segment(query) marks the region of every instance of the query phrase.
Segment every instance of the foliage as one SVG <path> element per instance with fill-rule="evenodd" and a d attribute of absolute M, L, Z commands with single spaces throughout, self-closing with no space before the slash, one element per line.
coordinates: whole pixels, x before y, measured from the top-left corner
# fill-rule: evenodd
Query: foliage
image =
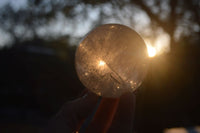
<path fill-rule="evenodd" d="M 10 35 L 9 36 L 13 39 L 13 43 L 20 41 L 26 40 L 32 38 L 44 38 L 48 39 L 61 37 L 66 34 L 72 37 L 76 29 L 80 28 L 79 23 L 85 22 L 90 28 L 97 25 L 104 23 L 110 22 L 110 19 L 115 19 L 115 23 L 116 22 L 127 24 L 134 27 L 138 25 L 146 29 L 135 20 L 135 16 L 140 12 L 144 12 L 150 20 L 150 24 L 146 27 L 151 29 L 151 32 L 147 35 L 150 36 L 158 30 L 161 29 L 170 36 L 171 40 L 170 44 L 173 48 L 181 39 L 186 37 L 190 38 L 192 44 L 195 40 L 199 40 L 200 30 L 200 10 L 199 12 L 200 1 L 198 0 L 150 0 L 124 0 L 120 1 L 108 0 L 99 1 L 83 0 L 72 0 L 74 1 L 66 0 L 33 0 L 28 2 L 24 7 L 17 10 L 9 4 L 1 8 L 0 17 L 1 22 L 0 27 L 2 31 Z M 69 28 L 74 27 L 69 33 L 63 32 L 61 28 L 56 31 L 52 25 L 56 25 L 56 20 L 65 22 L 62 26 Z M 91 19 L 90 15 L 93 11 L 97 10 L 97 17 L 92 19 Z M 143 34 L 144 30 L 139 31 Z M 85 28 L 86 32 L 89 29 Z"/>

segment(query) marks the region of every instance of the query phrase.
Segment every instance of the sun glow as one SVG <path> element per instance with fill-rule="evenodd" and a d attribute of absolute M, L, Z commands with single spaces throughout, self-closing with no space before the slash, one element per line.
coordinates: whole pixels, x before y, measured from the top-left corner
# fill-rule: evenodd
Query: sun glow
<path fill-rule="evenodd" d="M 154 38 L 146 38 L 144 39 L 147 49 L 147 53 L 149 57 L 150 58 L 154 58 L 152 57 L 158 56 L 162 54 L 166 53 L 170 51 L 170 38 L 167 34 L 161 33 L 161 34 Z"/>
<path fill-rule="evenodd" d="M 105 64 L 105 62 L 101 60 L 100 60 L 98 65 L 100 66 L 104 66 Z"/>
<path fill-rule="evenodd" d="M 157 55 L 157 51 L 156 47 L 153 47 L 149 40 L 145 40 L 145 43 L 147 47 L 147 52 L 149 57 L 151 58 Z"/>
<path fill-rule="evenodd" d="M 148 45 L 147 46 L 148 56 L 151 57 L 157 56 L 156 55 L 157 53 L 156 48 L 152 47 L 154 46 Z"/>

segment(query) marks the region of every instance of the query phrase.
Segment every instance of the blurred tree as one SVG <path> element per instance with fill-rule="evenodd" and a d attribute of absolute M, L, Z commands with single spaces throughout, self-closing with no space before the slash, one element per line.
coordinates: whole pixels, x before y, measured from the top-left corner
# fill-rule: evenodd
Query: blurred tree
<path fill-rule="evenodd" d="M 199 12 L 200 5 L 200 1 L 198 0 L 193 0 L 189 1 L 185 0 L 162 0 L 142 1 L 138 0 L 134 2 L 140 6 L 142 10 L 144 10 L 152 21 L 151 22 L 155 23 L 159 26 L 167 33 L 170 35 L 170 40 L 171 48 L 175 47 L 176 43 L 175 39 L 176 35 L 177 34 L 180 38 L 187 35 L 191 34 L 194 35 L 189 37 L 198 37 L 200 34 L 200 10 Z"/>
<path fill-rule="evenodd" d="M 96 1 L 88 0 L 72 0 L 74 1 L 66 0 L 32 0 L 27 2 L 27 3 L 24 7 L 17 10 L 12 6 L 8 4 L 2 8 L 1 7 L 0 18 L 1 21 L 0 26 L 1 30 L 10 35 L 11 39 L 15 42 L 21 41 L 32 38 L 43 38 L 54 39 L 67 34 L 70 36 L 74 36 L 78 28 L 80 30 L 80 23 L 85 23 L 81 29 L 85 30 L 85 34 L 92 27 L 103 23 L 112 22 L 112 18 L 116 20 L 114 22 L 124 23 L 134 27 L 138 26 L 143 27 L 140 32 L 143 34 L 145 27 L 138 23 L 135 18 L 139 12 L 145 13 L 148 18 L 143 20 L 144 21 L 150 20 L 148 27 L 152 30 L 147 34 L 151 36 L 158 30 L 162 30 L 170 36 L 170 43 L 172 50 L 182 37 L 188 37 L 192 40 L 198 40 L 200 33 L 200 0 L 190 0 L 192 1 L 184 0 L 123 0 L 119 1 L 111 0 Z M 95 15 L 98 17 L 93 18 Z M 57 27 L 54 25 L 59 25 Z"/>

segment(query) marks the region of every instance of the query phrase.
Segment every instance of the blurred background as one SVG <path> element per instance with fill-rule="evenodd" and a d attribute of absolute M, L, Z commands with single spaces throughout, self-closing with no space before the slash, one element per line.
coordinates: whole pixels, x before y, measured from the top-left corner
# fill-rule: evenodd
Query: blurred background
<path fill-rule="evenodd" d="M 5 133 L 35 133 L 44 126 L 51 117 L 56 114 L 61 106 L 66 102 L 79 97 L 84 88 L 77 77 L 74 66 L 74 57 L 76 48 L 81 40 L 91 29 L 102 24 L 111 23 L 117 23 L 126 25 L 137 31 L 143 38 L 146 42 L 149 54 L 151 58 L 148 73 L 142 85 L 136 93 L 137 97 L 134 125 L 135 133 L 198 133 L 200 122 L 200 39 L 200 0 L 95 0 L 0 0 L 0 132 Z"/>

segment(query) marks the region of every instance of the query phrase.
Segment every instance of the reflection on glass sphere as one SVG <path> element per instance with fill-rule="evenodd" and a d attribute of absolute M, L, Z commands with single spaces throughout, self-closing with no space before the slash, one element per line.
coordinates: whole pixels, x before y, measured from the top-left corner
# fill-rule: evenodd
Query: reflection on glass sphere
<path fill-rule="evenodd" d="M 132 92 L 138 88 L 141 84 L 143 79 L 145 76 L 147 68 L 147 57 L 148 59 L 147 50 L 145 44 L 143 40 L 135 31 L 128 27 L 122 25 L 116 24 L 107 24 L 98 27 L 87 34 L 85 38 L 81 42 L 78 48 L 77 48 L 75 60 L 77 73 L 79 77 L 81 82 L 91 91 L 95 93 L 100 96 L 109 97 L 117 97 L 121 96 L 124 92 Z"/>

